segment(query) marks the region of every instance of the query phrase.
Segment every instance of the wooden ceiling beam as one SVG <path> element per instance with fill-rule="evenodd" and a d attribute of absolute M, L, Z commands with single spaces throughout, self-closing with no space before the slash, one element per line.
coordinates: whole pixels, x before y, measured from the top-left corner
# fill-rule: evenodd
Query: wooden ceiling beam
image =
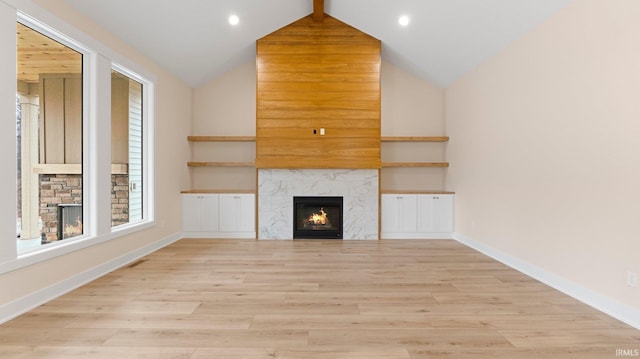
<path fill-rule="evenodd" d="M 322 22 L 324 19 L 324 0 L 313 0 L 313 20 L 317 22 Z"/>

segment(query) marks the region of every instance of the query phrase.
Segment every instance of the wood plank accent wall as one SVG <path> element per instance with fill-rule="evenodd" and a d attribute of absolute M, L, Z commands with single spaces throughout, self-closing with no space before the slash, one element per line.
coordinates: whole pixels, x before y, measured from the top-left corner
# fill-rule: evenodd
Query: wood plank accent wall
<path fill-rule="evenodd" d="M 381 168 L 380 153 L 380 41 L 325 14 L 323 21 L 315 23 L 311 14 L 257 41 L 256 168 Z M 325 128 L 325 136 L 320 134 L 320 128 Z"/>
<path fill-rule="evenodd" d="M 40 164 L 78 164 L 82 162 L 82 79 L 80 74 L 41 74 L 39 91 L 41 104 L 40 133 Z"/>

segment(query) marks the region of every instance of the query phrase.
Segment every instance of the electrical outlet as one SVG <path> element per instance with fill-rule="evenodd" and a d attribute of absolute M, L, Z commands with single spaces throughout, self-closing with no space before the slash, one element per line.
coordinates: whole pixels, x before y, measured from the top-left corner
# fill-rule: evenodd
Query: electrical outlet
<path fill-rule="evenodd" d="M 637 273 L 632 271 L 628 271 L 627 274 L 627 285 L 631 287 L 637 287 L 638 281 L 638 277 Z"/>

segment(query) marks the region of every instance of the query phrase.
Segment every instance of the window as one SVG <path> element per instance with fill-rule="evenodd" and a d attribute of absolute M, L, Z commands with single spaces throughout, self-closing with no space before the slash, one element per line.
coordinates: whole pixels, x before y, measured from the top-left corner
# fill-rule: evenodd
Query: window
<path fill-rule="evenodd" d="M 143 84 L 116 70 L 111 71 L 111 165 L 112 170 L 111 175 L 112 189 L 111 193 L 112 207 L 111 225 L 114 227 L 126 224 L 139 222 L 143 220 L 143 123 Z"/>
<path fill-rule="evenodd" d="M 17 231 L 18 251 L 83 235 L 83 54 L 76 50 L 19 22 L 16 29 L 17 39 L 17 106 L 16 110 L 17 168 Z"/>
<path fill-rule="evenodd" d="M 0 274 L 151 227 L 154 223 L 153 139 L 155 78 L 149 72 L 103 44 L 94 40 L 79 30 L 40 10 L 32 9 L 39 17 L 55 24 L 57 31 L 37 19 L 18 10 L 11 17 L 12 8 L 0 6 L 0 23 L 3 37 L 0 43 L 0 61 L 17 65 L 4 67 L 3 77 L 15 72 L 17 81 L 4 81 L 0 86 L 3 93 L 15 94 L 16 159 L 7 159 L 16 169 L 16 173 L 6 177 L 9 182 L 15 179 L 16 199 L 0 203 L 3 212 L 16 212 L 16 240 L 0 241 Z M 4 122 L 4 147 L 10 147 L 13 122 Z M 10 117 L 14 108 L 4 105 L 4 113 Z M 8 106 L 14 106 L 13 99 L 2 96 Z M 110 105 L 115 114 L 110 118 Z M 122 117 L 115 117 L 118 110 Z M 13 229 L 4 227 L 11 234 Z"/>

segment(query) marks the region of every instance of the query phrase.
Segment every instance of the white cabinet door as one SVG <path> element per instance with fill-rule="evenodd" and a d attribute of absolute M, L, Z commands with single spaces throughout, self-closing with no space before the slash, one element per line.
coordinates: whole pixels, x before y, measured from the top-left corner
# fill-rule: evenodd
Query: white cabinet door
<path fill-rule="evenodd" d="M 252 194 L 220 194 L 220 232 L 255 232 L 255 196 Z"/>
<path fill-rule="evenodd" d="M 417 232 L 437 232 L 436 231 L 437 196 L 433 195 L 418 195 L 418 217 Z"/>
<path fill-rule="evenodd" d="M 200 221 L 199 198 L 198 200 L 199 195 L 191 194 L 182 195 L 182 225 L 183 231 L 188 232 L 200 231 Z"/>
<path fill-rule="evenodd" d="M 438 195 L 437 197 L 436 215 L 435 224 L 436 232 L 453 232 L 454 200 L 454 195 Z"/>
<path fill-rule="evenodd" d="M 237 230 L 240 232 L 256 232 L 256 200 L 254 194 L 240 194 L 239 196 L 240 208 L 239 213 L 238 226 Z"/>
<path fill-rule="evenodd" d="M 398 202 L 395 195 L 381 194 L 381 232 L 397 232 L 398 225 L 397 222 Z"/>
<path fill-rule="evenodd" d="M 200 207 L 199 206 L 200 215 L 201 231 L 206 232 L 215 232 L 219 230 L 219 198 L 217 194 L 208 194 L 204 195 L 201 195 L 199 199 Z"/>
<path fill-rule="evenodd" d="M 218 221 L 218 194 L 184 194 L 182 197 L 182 217 L 183 231 L 188 232 L 214 232 L 219 230 Z"/>
<path fill-rule="evenodd" d="M 392 194 L 383 194 L 381 198 L 382 213 L 381 226 L 381 231 L 387 233 L 397 233 L 416 232 L 417 228 L 417 199 L 416 195 L 408 195 L 404 194 L 400 195 Z"/>
<path fill-rule="evenodd" d="M 431 233 L 446 233 L 453 232 L 453 195 L 447 195 L 436 194 L 432 195 L 418 195 L 418 232 Z"/>
<path fill-rule="evenodd" d="M 454 196 L 449 194 L 381 194 L 381 234 L 384 239 L 400 238 L 409 239 L 445 238 L 453 233 L 453 210 Z"/>

